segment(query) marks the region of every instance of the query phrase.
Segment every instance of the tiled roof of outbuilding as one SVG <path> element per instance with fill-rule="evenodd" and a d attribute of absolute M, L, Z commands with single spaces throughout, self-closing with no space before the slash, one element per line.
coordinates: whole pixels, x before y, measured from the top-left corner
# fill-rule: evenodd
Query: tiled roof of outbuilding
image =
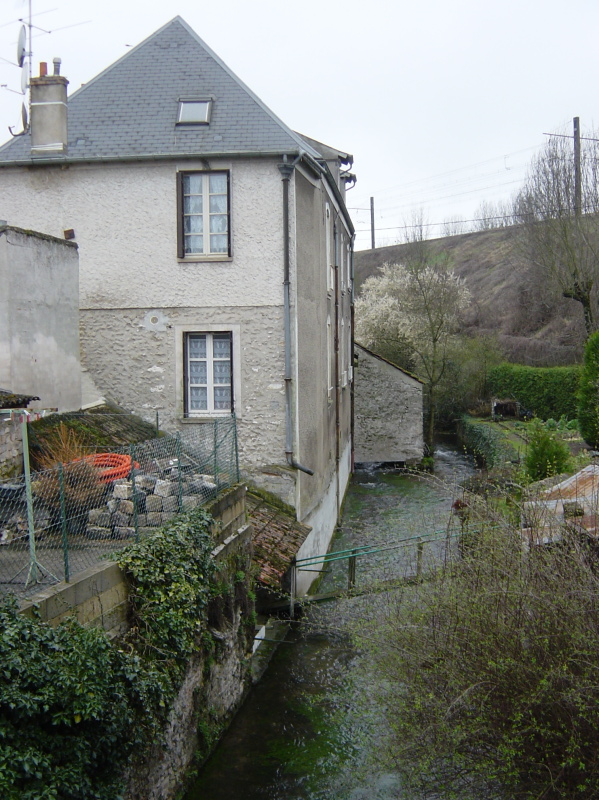
<path fill-rule="evenodd" d="M 320 158 L 317 151 L 276 117 L 197 35 L 180 16 L 169 22 L 69 97 L 67 154 L 31 156 L 30 134 L 16 137 L 0 148 L 0 165 L 50 160 L 60 162 L 138 159 L 164 157 L 259 154 L 306 153 L 313 158 Z M 179 99 L 196 99 L 214 97 L 209 125 L 175 125 Z"/>
<path fill-rule="evenodd" d="M 310 528 L 298 522 L 284 511 L 250 491 L 246 497 L 246 507 L 254 532 L 253 537 L 254 559 L 259 568 L 258 582 L 271 589 L 280 590 L 283 578 L 300 548 L 310 532 Z"/>

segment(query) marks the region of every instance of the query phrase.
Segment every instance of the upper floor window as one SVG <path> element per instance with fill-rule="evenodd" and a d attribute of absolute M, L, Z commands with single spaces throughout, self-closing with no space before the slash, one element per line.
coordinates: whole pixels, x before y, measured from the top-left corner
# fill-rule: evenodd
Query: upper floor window
<path fill-rule="evenodd" d="M 212 105 L 212 100 L 207 99 L 205 100 L 180 100 L 178 109 L 177 122 L 178 125 L 192 124 L 209 124 Z"/>
<path fill-rule="evenodd" d="M 230 253 L 229 194 L 229 172 L 178 172 L 178 254 L 180 258 L 191 257 L 228 257 Z"/>

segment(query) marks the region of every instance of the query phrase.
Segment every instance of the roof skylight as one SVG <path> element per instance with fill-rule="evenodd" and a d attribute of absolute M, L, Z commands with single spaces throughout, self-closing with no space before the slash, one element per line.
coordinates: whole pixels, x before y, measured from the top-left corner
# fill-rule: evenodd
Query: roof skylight
<path fill-rule="evenodd" d="M 210 120 L 212 101 L 211 99 L 196 99 L 192 100 L 180 100 L 179 104 L 177 120 L 177 125 L 196 124 L 209 124 Z"/>

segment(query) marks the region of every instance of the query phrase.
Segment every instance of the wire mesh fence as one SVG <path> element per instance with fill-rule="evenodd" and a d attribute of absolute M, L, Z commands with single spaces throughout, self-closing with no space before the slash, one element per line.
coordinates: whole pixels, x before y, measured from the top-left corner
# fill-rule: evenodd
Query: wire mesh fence
<path fill-rule="evenodd" d="M 92 453 L 65 463 L 0 484 L 0 592 L 10 591 L 23 595 L 61 580 L 69 581 L 73 575 L 97 563 L 99 559 L 129 544 L 166 523 L 178 513 L 203 504 L 239 480 L 237 441 L 235 419 L 231 417 L 189 427 L 180 435 L 165 435 L 108 452 Z"/>

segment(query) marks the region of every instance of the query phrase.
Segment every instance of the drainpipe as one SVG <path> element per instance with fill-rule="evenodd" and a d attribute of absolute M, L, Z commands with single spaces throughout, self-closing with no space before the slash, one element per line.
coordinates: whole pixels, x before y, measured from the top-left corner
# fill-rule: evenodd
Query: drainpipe
<path fill-rule="evenodd" d="M 314 475 L 313 471 L 295 461 L 293 451 L 292 410 L 291 340 L 290 305 L 290 251 L 289 228 L 289 180 L 301 156 L 297 156 L 293 162 L 289 163 L 287 155 L 283 155 L 283 163 L 278 165 L 282 176 L 283 190 L 283 220 L 284 242 L 284 336 L 285 358 L 285 402 L 286 436 L 285 448 L 287 463 L 292 467 L 310 475 Z"/>
<path fill-rule="evenodd" d="M 340 416 L 341 390 L 339 376 L 340 346 L 339 337 L 340 321 L 339 317 L 340 289 L 339 262 L 339 236 L 336 220 L 333 227 L 334 247 L 334 288 L 335 296 L 334 300 L 335 310 L 334 358 L 335 364 L 335 453 L 336 475 L 336 499 L 337 515 L 339 514 L 341 498 L 340 497 L 340 440 L 341 436 L 340 423 Z"/>

